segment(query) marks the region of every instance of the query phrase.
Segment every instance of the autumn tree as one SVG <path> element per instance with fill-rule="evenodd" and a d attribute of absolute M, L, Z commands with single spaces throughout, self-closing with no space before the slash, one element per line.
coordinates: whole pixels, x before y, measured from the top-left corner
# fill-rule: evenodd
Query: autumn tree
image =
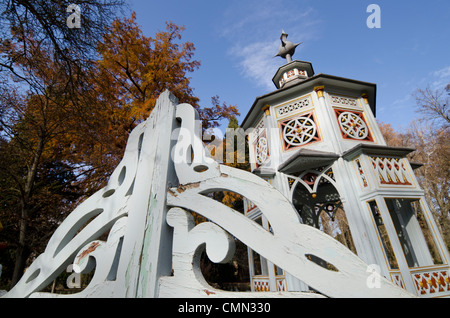
<path fill-rule="evenodd" d="M 442 128 L 450 128 L 450 95 L 449 84 L 446 89 L 432 89 L 428 87 L 424 89 L 417 89 L 414 95 L 416 102 L 416 112 L 420 115 L 421 120 L 425 120 L 431 122 L 435 126 Z"/>
<path fill-rule="evenodd" d="M 39 238 L 49 237 L 42 232 L 48 224 L 57 224 L 61 218 L 56 217 L 50 222 L 51 214 L 62 215 L 62 210 L 56 211 L 54 207 L 60 205 L 63 196 L 52 196 L 60 190 L 55 188 L 50 176 L 60 169 L 68 173 L 67 178 L 59 179 L 64 182 L 57 187 L 64 187 L 76 179 L 72 174 L 75 166 L 80 167 L 84 164 L 84 158 L 76 154 L 83 147 L 90 149 L 94 143 L 91 136 L 93 123 L 88 120 L 95 117 L 86 116 L 88 109 L 86 104 L 75 103 L 66 90 L 67 74 L 64 66 L 55 61 L 52 50 L 41 42 L 35 40 L 30 33 L 27 40 L 27 50 L 33 57 L 33 63 L 21 53 L 25 50 L 20 42 L 16 44 L 5 43 L 0 47 L 1 53 L 15 60 L 15 67 L 23 69 L 30 89 L 22 94 L 19 87 L 6 83 L 0 96 L 2 117 L 0 122 L 4 138 L 2 150 L 6 165 L 3 176 L 12 180 L 12 189 L 2 194 L 9 193 L 15 195 L 16 199 L 10 202 L 15 206 L 15 213 L 8 213 L 9 219 L 17 221 L 16 257 L 14 273 L 12 279 L 12 284 L 18 281 L 23 272 L 26 260 L 31 252 L 35 252 L 43 247 L 29 229 L 39 228 L 37 222 L 43 210 L 52 210 L 47 213 L 47 222 L 41 222 Z M 67 196 L 66 205 L 71 200 Z M 89 106 L 89 112 L 93 111 Z M 81 144 L 76 141 L 81 140 Z"/>
<path fill-rule="evenodd" d="M 28 255 L 34 251 L 41 251 L 42 241 L 49 237 L 49 229 L 59 223 L 64 209 L 74 199 L 65 189 L 71 188 L 71 182 L 75 179 L 74 166 L 82 167 L 82 160 L 76 156 L 77 146 L 76 139 L 88 141 L 95 123 L 88 121 L 92 118 L 86 110 L 90 89 L 88 79 L 98 39 L 123 1 L 79 1 L 83 8 L 82 20 L 85 28 L 71 29 L 66 24 L 68 1 L 50 0 L 27 1 L 11 0 L 0 2 L 0 14 L 2 18 L 0 47 L 1 155 L 4 168 L 1 174 L 2 182 L 1 200 L 0 217 L 8 223 L 4 232 L 18 234 L 9 238 L 11 246 L 15 248 L 15 262 L 12 278 L 12 286 L 21 277 Z M 70 159 L 66 156 L 70 153 L 74 156 Z M 78 138 L 66 138 L 70 135 Z"/>
<path fill-rule="evenodd" d="M 187 74 L 198 68 L 200 63 L 193 59 L 194 45 L 189 42 L 181 43 L 181 34 L 184 28 L 171 23 L 166 23 L 166 31 L 157 32 L 154 37 L 145 36 L 136 21 L 136 14 L 133 12 L 130 18 L 115 19 L 109 27 L 97 46 L 98 58 L 95 62 L 96 68 L 91 80 L 97 96 L 97 102 L 101 104 L 103 124 L 99 123 L 99 133 L 102 137 L 102 147 L 97 147 L 92 158 L 92 165 L 98 167 L 86 178 L 84 186 L 90 189 L 95 189 L 104 184 L 122 157 L 129 134 L 134 127 L 149 116 L 160 94 L 168 88 L 182 102 L 190 103 L 198 107 L 198 98 L 195 97 Z"/>
<path fill-rule="evenodd" d="M 212 97 L 211 101 L 212 107 L 199 107 L 199 100 L 193 93 L 188 74 L 199 68 L 200 62 L 194 59 L 195 45 L 190 42 L 179 43 L 185 28 L 170 22 L 166 22 L 166 30 L 157 32 L 153 38 L 145 36 L 136 21 L 136 14 L 133 12 L 130 18 L 116 19 L 99 45 L 98 50 L 100 57 L 99 64 L 98 82 L 105 84 L 101 87 L 106 101 L 114 100 L 120 109 L 129 111 L 128 115 L 135 121 L 141 121 L 147 118 L 154 106 L 159 95 L 166 90 L 170 90 L 178 99 L 182 103 L 189 103 L 198 110 L 206 128 L 218 126 L 218 121 L 239 114 L 237 108 L 221 102 L 219 96 Z"/>
<path fill-rule="evenodd" d="M 193 59 L 194 47 L 193 43 L 187 42 L 181 44 L 176 41 L 181 39 L 181 33 L 185 29 L 170 22 L 166 24 L 166 31 L 157 32 L 154 38 L 145 36 L 136 22 L 136 15 L 133 11 L 131 18 L 116 19 L 98 46 L 98 52 L 100 56 L 99 64 L 99 77 L 105 85 L 102 89 L 111 95 L 122 108 L 126 108 L 133 119 L 138 121 L 146 118 L 153 108 L 157 99 L 162 92 L 167 89 L 173 92 L 181 102 L 185 102 L 198 105 L 198 98 L 194 97 L 187 73 L 191 72 L 198 68 L 200 63 Z"/>
<path fill-rule="evenodd" d="M 228 128 L 238 129 L 236 115 L 240 115 L 240 114 L 236 105 L 229 105 L 225 102 L 220 101 L 220 96 L 216 95 L 211 98 L 211 107 L 203 107 L 198 109 L 200 118 L 202 121 L 202 127 L 205 131 L 207 129 L 219 127 L 222 120 L 227 119 L 229 120 Z"/>
<path fill-rule="evenodd" d="M 382 134 L 384 139 L 388 146 L 397 147 L 406 147 L 411 146 L 410 143 L 409 136 L 396 131 L 392 126 L 393 125 L 386 123 L 378 121 L 378 126 Z"/>
<path fill-rule="evenodd" d="M 410 125 L 407 134 L 411 140 L 411 144 L 417 149 L 412 159 L 420 162 L 424 164 L 420 169 L 417 169 L 416 174 L 423 189 L 424 189 L 427 200 L 443 235 L 448 248 L 450 251 L 450 202 L 449 198 L 450 180 L 450 145 L 448 141 L 450 140 L 450 92 L 448 84 L 445 89 L 441 88 L 433 89 L 429 87 L 416 90 L 414 96 L 416 99 L 416 111 L 420 116 L 418 120 Z"/>
<path fill-rule="evenodd" d="M 70 28 L 67 23 L 71 10 L 67 13 L 69 6 L 75 1 L 67 0 L 0 0 L 0 14 L 2 21 L 0 25 L 0 33 L 3 43 L 14 43 L 22 47 L 21 58 L 31 61 L 34 57 L 32 50 L 28 50 L 27 42 L 31 34 L 34 40 L 50 48 L 54 59 L 65 69 L 67 77 L 66 86 L 66 91 L 74 94 L 78 93 L 77 86 L 90 76 L 84 71 L 91 66 L 91 60 L 96 56 L 96 47 L 104 32 L 105 27 L 109 26 L 113 18 L 125 8 L 125 0 L 77 0 L 76 5 L 80 10 L 80 28 Z M 30 73 L 24 72 L 25 70 L 15 63 L 14 59 L 0 55 L 0 65 L 3 72 L 7 72 L 24 81 L 32 86 L 29 80 Z"/>
<path fill-rule="evenodd" d="M 204 129 L 218 126 L 221 120 L 239 114 L 237 107 L 221 101 L 219 95 L 211 98 L 211 107 L 201 107 L 198 99 L 193 93 L 188 74 L 199 68 L 200 62 L 194 59 L 195 46 L 192 42 L 181 42 L 184 27 L 167 21 L 165 30 L 157 32 L 154 37 L 145 36 L 136 21 L 136 14 L 133 12 L 130 18 L 116 19 L 108 30 L 98 47 L 99 58 L 95 84 L 99 99 L 103 104 L 108 117 L 108 126 L 103 136 L 111 139 L 109 153 L 112 158 L 106 168 L 111 173 L 113 168 L 117 165 L 117 158 L 121 158 L 130 131 L 140 122 L 149 116 L 160 94 L 166 90 L 170 90 L 178 99 L 180 103 L 189 103 L 198 110 Z"/>
<path fill-rule="evenodd" d="M 447 245 L 450 251 L 450 202 L 449 198 L 450 180 L 450 145 L 448 142 L 450 139 L 450 129 L 445 129 L 441 128 L 437 129 L 428 123 L 413 122 L 408 130 L 407 134 L 411 143 L 416 150 L 411 157 L 411 161 L 421 163 L 424 165 L 416 170 L 415 173 L 423 190 L 425 191 L 425 196 L 432 212 L 439 226 Z"/>
<path fill-rule="evenodd" d="M 10 1 L 2 4 L 3 14 L 11 19 L 10 34 L 0 42 L 0 115 L 0 156 L 6 167 L 0 173 L 1 184 L 0 189 L 0 218 L 5 226 L 3 233 L 9 233 L 9 245 L 14 248 L 15 262 L 12 278 L 12 286 L 21 278 L 28 255 L 41 253 L 45 242 L 73 205 L 97 190 L 104 184 L 122 156 L 128 134 L 137 123 L 148 117 L 160 92 L 169 89 L 183 102 L 188 102 L 201 111 L 197 98 L 193 96 L 187 73 L 197 68 L 199 63 L 192 59 L 194 47 L 191 43 L 178 44 L 183 28 L 169 22 L 165 31 L 157 33 L 155 38 L 145 37 L 135 22 L 135 14 L 129 19 L 117 20 L 100 35 L 101 43 L 94 39 L 96 52 L 81 52 L 83 47 L 73 48 L 59 38 L 66 30 L 57 31 L 59 26 L 48 29 L 50 15 L 41 15 L 49 6 L 64 3 L 56 0 L 46 2 Z M 207 112 L 214 126 L 222 117 L 238 113 L 236 108 L 218 100 L 212 112 Z M 28 15 L 35 15 L 34 19 L 28 22 L 23 19 Z M 78 35 L 88 37 L 81 28 Z M 86 45 L 86 50 L 93 48 Z"/>

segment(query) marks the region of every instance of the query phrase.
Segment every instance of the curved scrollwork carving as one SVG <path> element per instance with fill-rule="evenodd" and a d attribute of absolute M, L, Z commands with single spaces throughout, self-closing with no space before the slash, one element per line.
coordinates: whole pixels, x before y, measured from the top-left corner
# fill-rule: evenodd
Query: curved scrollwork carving
<path fill-rule="evenodd" d="M 203 247 L 213 261 L 220 262 L 228 260 L 233 251 L 232 235 L 275 264 L 325 295 L 338 297 L 405 296 L 410 295 L 380 276 L 380 288 L 369 289 L 366 283 L 368 278 L 367 265 L 341 244 L 318 230 L 300 223 L 298 216 L 291 204 L 281 193 L 262 179 L 250 173 L 221 165 L 209 157 L 201 141 L 199 127 L 195 124 L 199 114 L 188 104 L 177 105 L 171 93 L 167 91 L 160 96 L 149 119 L 135 128 L 130 135 L 124 157 L 112 175 L 107 185 L 78 206 L 64 221 L 52 236 L 45 251 L 32 264 L 18 283 L 5 297 L 55 297 L 59 295 L 39 293 L 49 284 L 71 263 L 77 272 L 86 272 L 95 269 L 91 282 L 83 291 L 70 297 L 184 297 L 222 296 L 227 297 L 255 297 L 254 293 L 237 293 L 215 290 L 206 283 L 199 270 L 198 259 Z M 238 212 L 204 195 L 221 189 L 241 194 L 257 205 L 271 224 L 273 234 Z M 195 211 L 212 221 L 195 226 L 188 211 Z M 333 265 L 338 271 L 330 271 L 309 260 L 309 256 L 315 256 Z M 284 293 L 283 296 L 320 297 L 316 293 Z M 98 238 L 109 231 L 108 238 L 104 243 Z M 177 130 L 178 120 L 181 120 L 181 127 Z M 281 295 L 268 293 L 266 297 Z"/>
<path fill-rule="evenodd" d="M 100 190 L 87 199 L 81 204 L 68 216 L 51 237 L 43 254 L 39 255 L 27 270 L 21 279 L 6 296 L 11 297 L 28 297 L 34 293 L 40 291 L 53 281 L 74 259 L 83 246 L 91 244 L 100 236 L 112 228 L 117 221 L 128 214 L 127 199 L 132 193 L 140 155 L 140 149 L 145 128 L 145 122 L 137 127 L 132 132 L 122 161 L 112 174 L 106 187 Z M 42 294 L 38 295 L 42 297 L 46 295 Z"/>
<path fill-rule="evenodd" d="M 177 284 L 171 284 L 173 277 L 164 277 L 159 280 L 161 285 L 159 297 L 186 297 L 187 291 L 195 293 L 201 292 L 208 293 L 210 288 L 208 284 L 204 279 L 200 269 L 200 260 L 201 254 L 205 249 L 208 256 L 214 263 L 224 263 L 230 261 L 234 253 L 235 247 L 233 238 L 220 227 L 210 222 L 202 223 L 196 226 L 192 215 L 188 212 L 180 208 L 172 208 L 167 215 L 167 223 L 174 228 L 172 269 L 177 281 L 183 284 L 183 288 L 178 287 Z"/>
<path fill-rule="evenodd" d="M 153 236 L 163 236 L 164 226 L 165 196 L 167 188 L 170 159 L 170 133 L 175 125 L 174 112 L 176 100 L 167 90 L 160 96 L 150 117 L 131 132 L 123 158 L 111 176 L 107 185 L 84 201 L 66 218 L 51 237 L 44 252 L 34 261 L 17 284 L 3 297 L 68 297 L 67 296 L 40 292 L 71 264 L 76 271 L 81 272 L 95 270 L 94 275 L 89 284 L 83 291 L 70 297 L 133 297 L 149 295 L 154 296 L 155 284 L 149 287 L 148 281 L 157 282 L 156 273 L 166 273 L 153 264 L 154 271 L 148 270 L 154 262 L 153 255 L 165 254 L 154 251 L 171 243 L 170 239 L 167 243 L 157 241 Z M 100 241 L 99 237 L 110 231 L 106 242 Z M 143 249 L 153 249 L 152 255 Z M 170 273 L 170 267 L 165 271 Z M 141 267 L 147 271 L 141 271 Z"/>
<path fill-rule="evenodd" d="M 277 190 L 262 179 L 250 173 L 215 163 L 209 167 L 206 158 L 197 158 L 198 162 L 205 163 L 209 174 L 201 175 L 205 172 L 194 171 L 191 166 L 183 162 L 176 162 L 175 166 L 178 176 L 188 173 L 191 177 L 177 188 L 171 188 L 166 202 L 170 206 L 197 212 L 234 236 L 262 256 L 325 295 L 335 297 L 368 297 L 405 296 L 409 294 L 380 276 L 381 288 L 368 288 L 367 280 L 374 272 L 367 272 L 368 265 L 341 244 L 329 236 L 314 228 L 300 223 L 298 216 L 290 202 Z M 266 231 L 259 225 L 238 212 L 206 196 L 208 193 L 222 190 L 234 192 L 242 195 L 258 206 L 271 225 L 273 233 Z M 190 280 L 191 286 L 174 272 L 174 277 L 164 278 L 160 291 L 164 293 L 175 288 L 190 294 L 197 288 L 199 295 L 204 282 L 194 282 Z M 312 262 L 308 256 L 314 256 L 332 264 L 337 271 L 329 270 Z M 184 116 L 187 106 L 183 105 L 183 109 L 177 112 L 177 117 L 182 120 L 182 125 L 192 125 L 193 116 Z M 219 290 L 208 290 L 207 295 L 216 294 L 225 295 Z M 192 252 L 192 247 L 183 251 L 188 254 Z M 174 249 L 178 246 L 174 240 Z M 304 296 L 300 292 L 297 296 Z M 206 152 L 198 152 L 202 155 Z"/>

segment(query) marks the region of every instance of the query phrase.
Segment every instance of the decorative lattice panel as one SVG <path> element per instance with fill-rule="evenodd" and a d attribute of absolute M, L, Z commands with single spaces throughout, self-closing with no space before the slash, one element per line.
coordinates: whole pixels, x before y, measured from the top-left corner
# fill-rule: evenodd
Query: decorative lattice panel
<path fill-rule="evenodd" d="M 363 141 L 368 141 L 372 142 L 373 138 L 368 125 L 364 117 L 363 112 L 345 110 L 341 109 L 334 109 L 339 125 L 343 138 L 346 139 L 356 140 Z"/>
<path fill-rule="evenodd" d="M 277 291 L 287 291 L 286 281 L 285 278 L 276 278 Z"/>
<path fill-rule="evenodd" d="M 254 139 L 256 139 L 262 132 L 265 128 L 264 118 L 261 118 L 255 127 L 254 132 Z"/>
<path fill-rule="evenodd" d="M 267 136 L 266 129 L 264 128 L 260 128 L 257 132 L 260 134 L 256 135 L 253 144 L 255 160 L 256 167 L 258 167 L 262 165 L 268 160 L 270 156 L 269 151 L 269 144 Z"/>
<path fill-rule="evenodd" d="M 391 273 L 391 278 L 394 283 L 398 286 L 405 289 L 406 288 L 404 283 L 403 278 L 400 272 L 396 273 Z"/>
<path fill-rule="evenodd" d="M 270 291 L 270 287 L 269 280 L 268 278 L 254 278 L 253 281 L 253 290 L 256 292 L 268 292 Z"/>
<path fill-rule="evenodd" d="M 410 186 L 412 183 L 405 163 L 405 159 L 395 158 L 381 157 L 371 156 L 370 159 L 372 163 L 373 168 L 378 178 L 380 184 L 385 185 L 406 185 Z"/>
<path fill-rule="evenodd" d="M 255 146 L 256 160 L 258 166 L 261 165 L 268 159 L 269 155 L 269 150 L 267 138 L 265 132 L 263 135 L 259 137 L 257 141 Z"/>
<path fill-rule="evenodd" d="M 357 107 L 359 108 L 360 106 L 358 101 L 357 98 L 352 97 L 348 96 L 336 95 L 330 94 L 329 97 L 330 97 L 330 101 L 333 106 L 350 107 Z"/>
<path fill-rule="evenodd" d="M 412 274 L 412 277 L 417 291 L 419 295 L 432 295 L 436 296 L 440 294 L 443 295 L 450 295 L 450 275 L 447 269 L 441 270 L 437 269 L 435 270 L 430 270 L 418 273 Z"/>
<path fill-rule="evenodd" d="M 307 107 L 313 106 L 313 103 L 309 94 L 308 96 L 286 103 L 276 107 L 275 110 L 277 118 L 284 117 L 291 115 L 293 115 L 300 110 Z"/>
<path fill-rule="evenodd" d="M 361 185 L 365 188 L 369 187 L 368 186 L 368 182 L 366 177 L 365 174 L 364 170 L 361 163 L 360 159 L 355 159 L 354 162 L 356 166 L 357 171 L 360 181 Z"/>
<path fill-rule="evenodd" d="M 284 151 L 299 147 L 315 142 L 320 141 L 321 139 L 315 117 L 313 112 L 308 112 L 310 113 L 303 114 L 299 116 L 282 121 L 279 124 L 282 141 L 283 149 Z"/>
<path fill-rule="evenodd" d="M 253 290 L 256 292 L 269 292 L 270 290 L 270 285 L 269 278 L 267 277 L 254 277 L 253 280 Z M 286 284 L 286 281 L 284 277 L 276 277 L 276 288 L 277 292 L 284 292 L 288 291 Z"/>

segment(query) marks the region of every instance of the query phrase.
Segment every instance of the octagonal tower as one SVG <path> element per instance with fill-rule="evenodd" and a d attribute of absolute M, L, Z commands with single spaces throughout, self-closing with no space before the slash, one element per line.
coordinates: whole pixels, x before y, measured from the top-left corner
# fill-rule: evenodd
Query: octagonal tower
<path fill-rule="evenodd" d="M 395 283 L 413 293 L 426 297 L 450 295 L 449 254 L 441 237 L 413 170 L 419 166 L 410 163 L 406 156 L 415 149 L 387 146 L 375 119 L 376 109 L 376 84 L 320 73 L 315 75 L 311 62 L 292 60 L 297 44 L 287 41 L 287 35 L 283 30 L 278 56 L 286 58 L 287 63 L 279 68 L 272 79 L 277 90 L 256 98 L 241 126 L 249 133 L 248 138 L 252 172 L 264 178 L 287 197 L 295 207 L 302 222 L 320 229 L 344 244 L 361 258 Z M 249 259 L 253 291 L 307 290 L 308 286 L 291 277 L 280 268 L 274 266 L 249 249 Z M 245 214 L 270 230 L 270 226 L 253 203 L 245 200 Z M 337 271 L 321 259 L 311 259 L 321 266 Z"/>

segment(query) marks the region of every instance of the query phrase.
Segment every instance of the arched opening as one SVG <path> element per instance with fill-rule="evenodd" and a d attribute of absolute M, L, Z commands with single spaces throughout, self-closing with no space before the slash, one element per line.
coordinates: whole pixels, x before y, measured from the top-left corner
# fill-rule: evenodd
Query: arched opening
<path fill-rule="evenodd" d="M 340 196 L 335 186 L 335 182 L 332 168 L 329 166 L 306 170 L 293 175 L 288 176 L 289 186 L 290 184 L 292 202 L 298 213 L 303 223 L 314 227 L 333 237 L 356 254 L 356 250 Z"/>

